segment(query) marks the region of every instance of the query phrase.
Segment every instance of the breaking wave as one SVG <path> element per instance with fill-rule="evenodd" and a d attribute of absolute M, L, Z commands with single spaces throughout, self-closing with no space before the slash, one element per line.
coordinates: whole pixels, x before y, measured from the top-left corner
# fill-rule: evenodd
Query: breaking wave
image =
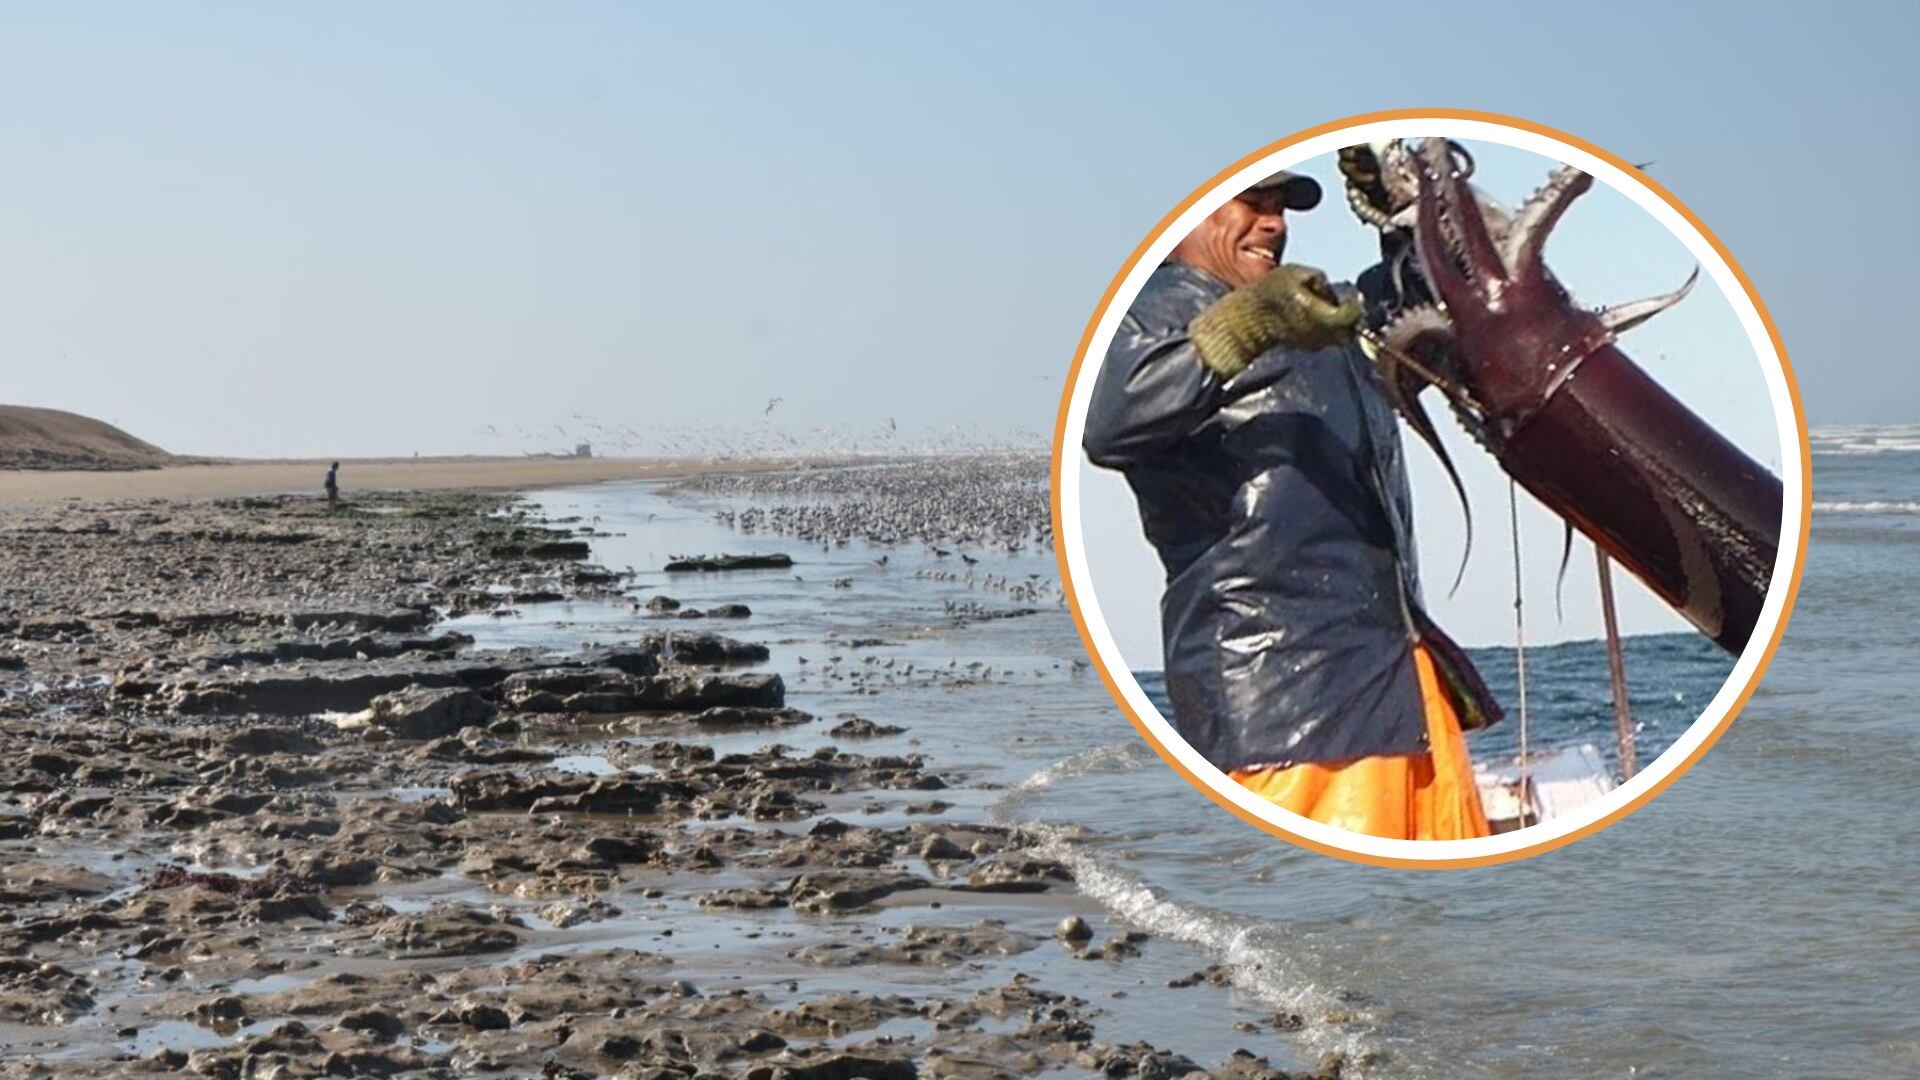
<path fill-rule="evenodd" d="M 1920 443 L 1862 443 L 1849 441 L 1829 444 L 1814 442 L 1810 444 L 1811 452 L 1816 455 L 1825 456 L 1856 456 L 1875 455 L 1899 452 L 1920 452 Z"/>
<path fill-rule="evenodd" d="M 1346 1076 L 1363 1077 L 1376 1042 L 1371 1036 L 1379 1021 L 1374 1011 L 1315 981 L 1295 960 L 1300 950 L 1275 923 L 1169 900 L 1135 875 L 1115 865 L 1115 857 L 1072 839 L 1068 830 L 1046 825 L 1027 825 L 1042 837 L 1037 853 L 1065 864 L 1073 873 L 1078 890 L 1124 921 L 1149 933 L 1195 947 L 1223 966 L 1223 973 L 1237 992 L 1275 1010 L 1298 1014 L 1306 1024 L 1292 1036 L 1310 1054 L 1340 1053 L 1348 1060 Z M 1328 1022 L 1337 1013 L 1339 1022 Z"/>
<path fill-rule="evenodd" d="M 1155 760 L 1150 750 L 1139 740 L 1093 747 L 1076 753 L 1037 771 L 1007 790 L 999 802 L 1013 801 L 1067 779 L 1100 773 L 1125 772 L 1147 765 Z"/>
<path fill-rule="evenodd" d="M 1362 1077 L 1369 1071 L 1363 1066 L 1374 1054 L 1375 1013 L 1315 981 L 1299 962 L 1303 947 L 1286 936 L 1283 924 L 1170 900 L 1143 878 L 1119 865 L 1129 857 L 1124 849 L 1087 842 L 1081 825 L 1044 823 L 1013 811 L 1023 799 L 1074 778 L 1131 772 L 1158 762 L 1151 750 L 1138 740 L 1090 747 L 1045 767 L 1008 789 L 989 811 L 990 820 L 1016 825 L 1038 839 L 1036 853 L 1064 864 L 1073 874 L 1077 889 L 1123 922 L 1154 935 L 1196 948 L 1221 967 L 1221 974 L 1239 994 L 1274 1010 L 1297 1014 L 1306 1022 L 1291 1038 L 1307 1060 L 1330 1051 L 1346 1056 L 1347 1076 Z"/>
<path fill-rule="evenodd" d="M 1812 508 L 1816 513 L 1831 514 L 1856 514 L 1909 515 L 1920 514 L 1920 502 L 1890 501 L 1871 501 L 1859 502 L 1837 501 L 1827 502 L 1815 501 Z"/>
<path fill-rule="evenodd" d="M 1814 454 L 1840 456 L 1869 455 L 1902 452 L 1920 452 L 1920 426 L 1909 424 L 1867 424 L 1863 425 L 1838 425 L 1813 429 L 1809 433 L 1810 448 Z"/>

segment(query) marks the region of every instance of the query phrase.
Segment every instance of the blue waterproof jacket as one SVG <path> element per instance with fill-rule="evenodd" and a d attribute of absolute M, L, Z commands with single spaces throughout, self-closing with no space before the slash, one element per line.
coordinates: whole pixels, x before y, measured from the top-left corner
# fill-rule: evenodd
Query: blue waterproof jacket
<path fill-rule="evenodd" d="M 1180 735 L 1221 770 L 1315 762 L 1336 763 L 1371 755 L 1424 753 L 1427 747 L 1424 711 L 1411 650 L 1425 642 L 1469 728 L 1497 720 L 1499 709 L 1466 656 L 1430 622 L 1422 607 L 1411 521 L 1411 501 L 1397 423 L 1370 362 L 1357 345 L 1310 351 L 1276 347 L 1224 384 L 1201 364 L 1186 326 L 1230 290 L 1196 268 L 1169 262 L 1155 271 L 1125 316 L 1096 379 L 1082 447 L 1095 464 L 1122 471 L 1138 502 L 1143 528 L 1167 571 L 1161 610 L 1167 689 Z"/>

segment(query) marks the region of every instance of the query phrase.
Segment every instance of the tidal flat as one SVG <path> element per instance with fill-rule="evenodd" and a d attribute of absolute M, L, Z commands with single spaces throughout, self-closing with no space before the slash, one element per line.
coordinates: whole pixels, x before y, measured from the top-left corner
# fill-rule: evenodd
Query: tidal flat
<path fill-rule="evenodd" d="M 1281 1007 L 1245 989 L 1204 950 L 1109 911 L 1082 890 L 1072 829 L 1024 821 L 1006 807 L 1047 781 L 1014 746 L 1057 757 L 1028 703 L 1043 697 L 1101 710 L 1102 696 L 1065 636 L 1034 459 L 955 461 L 688 481 L 613 525 L 588 512 L 613 489 L 534 502 L 508 494 L 394 493 L 352 497 L 337 514 L 311 496 L 56 503 L 11 512 L 0 558 L 0 1065 L 4 1075 L 977 1077 L 1023 1075 L 1294 1077 L 1363 1073 L 1369 1063 L 1336 1039 L 1302 1037 L 1364 1023 L 1362 1002 Z M 791 551 L 793 562 L 667 573 L 673 559 Z M 669 550 L 675 543 L 740 537 L 734 550 Z"/>

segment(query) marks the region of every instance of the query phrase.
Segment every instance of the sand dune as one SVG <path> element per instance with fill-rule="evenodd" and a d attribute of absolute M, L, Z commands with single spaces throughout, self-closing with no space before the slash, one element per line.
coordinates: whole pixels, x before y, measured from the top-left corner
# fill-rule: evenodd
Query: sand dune
<path fill-rule="evenodd" d="M 105 422 L 59 410 L 0 405 L 0 469 L 117 470 L 154 468 L 175 461 L 172 455 Z"/>
<path fill-rule="evenodd" d="M 318 498 L 328 461 L 297 459 L 257 460 L 177 457 L 104 422 L 64 411 L 0 405 L 0 505 L 58 501 L 140 498 L 188 499 L 310 492 Z M 350 501 L 356 491 L 431 490 L 514 490 L 791 467 L 794 462 L 765 460 L 697 461 L 662 459 L 543 457 L 454 457 L 341 459 L 340 480 L 343 496 Z"/>

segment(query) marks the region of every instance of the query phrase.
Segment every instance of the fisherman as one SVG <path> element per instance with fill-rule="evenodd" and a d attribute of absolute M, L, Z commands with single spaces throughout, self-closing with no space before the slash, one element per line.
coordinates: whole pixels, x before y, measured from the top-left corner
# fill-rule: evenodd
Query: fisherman
<path fill-rule="evenodd" d="M 324 489 L 329 511 L 334 512 L 338 506 L 338 495 L 337 472 L 339 468 L 339 462 L 335 461 L 330 466 L 325 476 L 324 483 Z"/>
<path fill-rule="evenodd" d="M 1280 263 L 1287 237 L 1287 212 L 1312 210 L 1322 197 L 1316 180 L 1284 170 L 1256 183 L 1199 224 L 1152 274 L 1120 325 L 1096 380 L 1083 445 L 1094 464 L 1123 471 L 1168 577 L 1161 605 L 1166 685 L 1176 728 L 1190 745 L 1245 787 L 1296 813 L 1351 831 L 1402 839 L 1459 839 L 1489 832 L 1461 732 L 1496 721 L 1500 711 L 1465 654 L 1434 625 L 1422 606 L 1410 519 L 1410 495 L 1395 418 L 1356 336 L 1363 305 L 1350 287 L 1333 287 L 1317 269 Z"/>

